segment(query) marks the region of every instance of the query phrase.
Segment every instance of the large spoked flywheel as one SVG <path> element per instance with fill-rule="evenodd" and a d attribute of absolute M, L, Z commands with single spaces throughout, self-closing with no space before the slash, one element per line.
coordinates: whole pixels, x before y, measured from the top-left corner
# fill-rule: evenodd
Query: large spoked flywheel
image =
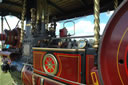
<path fill-rule="evenodd" d="M 99 53 L 98 62 L 99 66 L 98 66 L 100 77 L 100 81 L 101 81 L 103 85 L 128 85 L 128 0 L 124 0 L 124 1 L 120 6 L 115 12 L 108 23 L 105 30 L 103 38 L 101 42 Z"/>

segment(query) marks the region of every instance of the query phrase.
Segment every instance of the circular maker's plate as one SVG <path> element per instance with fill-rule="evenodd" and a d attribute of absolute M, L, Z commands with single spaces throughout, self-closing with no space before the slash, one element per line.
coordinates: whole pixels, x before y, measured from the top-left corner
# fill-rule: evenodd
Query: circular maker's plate
<path fill-rule="evenodd" d="M 46 54 L 43 59 L 43 68 L 46 73 L 49 73 L 55 75 L 58 71 L 58 64 L 57 60 L 55 56 L 51 54 Z"/>

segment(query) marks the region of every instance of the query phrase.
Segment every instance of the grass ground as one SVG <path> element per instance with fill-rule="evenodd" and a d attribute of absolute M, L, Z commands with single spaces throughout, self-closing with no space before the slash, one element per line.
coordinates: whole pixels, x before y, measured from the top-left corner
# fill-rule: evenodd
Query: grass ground
<path fill-rule="evenodd" d="M 12 79 L 9 73 L 3 73 L 1 70 L 1 66 L 0 68 L 0 85 L 12 85 Z M 1 61 L 1 57 L 0 60 L 0 66 L 2 64 Z"/>

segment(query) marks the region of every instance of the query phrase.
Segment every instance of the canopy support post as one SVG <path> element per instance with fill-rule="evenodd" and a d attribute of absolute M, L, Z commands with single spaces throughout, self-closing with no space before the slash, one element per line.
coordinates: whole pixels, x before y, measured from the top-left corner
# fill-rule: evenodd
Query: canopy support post
<path fill-rule="evenodd" d="M 115 10 L 118 6 L 118 0 L 114 0 L 114 8 Z"/>
<path fill-rule="evenodd" d="M 20 39 L 20 43 L 24 42 L 23 41 L 24 35 L 24 23 L 26 11 L 26 0 L 24 0 L 23 3 L 22 15 L 21 24 L 21 30 Z"/>
<path fill-rule="evenodd" d="M 97 49 L 99 45 L 99 44 L 100 32 L 99 34 L 100 30 L 100 21 L 99 17 L 100 11 L 100 0 L 94 0 L 94 19 L 95 17 L 94 24 L 94 43 L 93 47 Z"/>
<path fill-rule="evenodd" d="M 4 19 L 3 21 L 3 16 L 1 16 L 1 33 L 3 33 L 3 23 Z M 1 42 L 1 49 L 3 49 L 3 42 Z"/>

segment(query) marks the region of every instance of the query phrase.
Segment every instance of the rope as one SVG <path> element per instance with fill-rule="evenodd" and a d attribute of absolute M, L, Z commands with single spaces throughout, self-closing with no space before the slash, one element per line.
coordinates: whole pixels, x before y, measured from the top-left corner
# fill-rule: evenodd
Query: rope
<path fill-rule="evenodd" d="M 118 0 L 114 0 L 114 8 L 115 10 L 118 6 Z"/>
<path fill-rule="evenodd" d="M 101 0 L 94 0 L 94 19 L 95 17 L 94 24 L 94 42 L 95 40 L 93 48 L 94 46 L 94 48 L 98 48 L 100 35 L 99 33 L 100 31 L 100 24 L 99 26 L 100 21 L 99 17 L 100 9 L 100 3 L 99 5 L 100 1 Z"/>
<path fill-rule="evenodd" d="M 23 8 L 22 11 L 23 9 L 22 13 L 21 24 L 21 30 L 20 39 L 21 44 L 22 43 L 24 35 L 24 23 L 26 11 L 26 0 L 24 0 L 23 4 Z"/>

